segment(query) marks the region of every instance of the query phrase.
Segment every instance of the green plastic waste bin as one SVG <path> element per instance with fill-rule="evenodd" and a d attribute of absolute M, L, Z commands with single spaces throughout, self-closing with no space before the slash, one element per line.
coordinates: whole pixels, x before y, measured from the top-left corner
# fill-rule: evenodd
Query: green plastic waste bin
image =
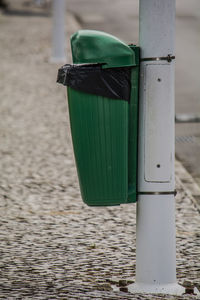
<path fill-rule="evenodd" d="M 71 37 L 71 44 L 73 60 L 74 65 L 69 67 L 62 75 L 68 82 L 67 84 L 69 111 L 72 137 L 75 157 L 82 197 L 84 202 L 90 206 L 104 206 L 117 205 L 136 201 L 137 187 L 137 133 L 138 111 L 138 90 L 139 58 L 139 48 L 135 46 L 129 46 L 115 37 L 103 32 L 88 30 L 80 30 Z M 124 93 L 122 89 L 126 89 Z M 127 86 L 129 90 L 127 93 Z"/>

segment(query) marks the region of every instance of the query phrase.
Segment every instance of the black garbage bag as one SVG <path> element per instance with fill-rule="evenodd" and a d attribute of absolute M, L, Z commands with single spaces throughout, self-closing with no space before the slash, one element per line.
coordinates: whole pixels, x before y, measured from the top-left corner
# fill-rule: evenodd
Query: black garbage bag
<path fill-rule="evenodd" d="M 115 68 L 103 69 L 101 64 L 88 64 L 74 65 L 66 64 L 59 69 L 58 72 L 57 82 L 70 87 L 76 90 L 105 97 L 115 99 L 121 99 L 126 101 L 130 101 L 131 77 L 131 67 L 125 67 Z"/>

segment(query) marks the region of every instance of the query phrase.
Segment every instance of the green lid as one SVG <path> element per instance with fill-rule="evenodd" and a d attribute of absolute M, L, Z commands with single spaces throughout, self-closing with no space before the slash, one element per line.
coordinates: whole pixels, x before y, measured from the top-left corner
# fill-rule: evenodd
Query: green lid
<path fill-rule="evenodd" d="M 73 62 L 74 64 L 93 63 L 101 63 L 105 64 L 102 68 L 123 67 L 132 66 L 136 66 L 135 55 L 134 51 L 127 45 L 123 42 L 117 38 L 109 34 L 100 31 L 90 30 L 80 30 L 71 36 L 71 43 Z"/>

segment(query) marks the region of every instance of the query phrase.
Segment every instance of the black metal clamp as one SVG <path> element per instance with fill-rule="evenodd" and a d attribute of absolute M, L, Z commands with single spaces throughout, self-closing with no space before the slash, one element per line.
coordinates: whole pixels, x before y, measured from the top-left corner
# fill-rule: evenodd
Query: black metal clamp
<path fill-rule="evenodd" d="M 141 195 L 172 195 L 176 196 L 177 195 L 177 191 L 175 190 L 173 191 L 159 192 L 139 192 L 136 194 Z"/>
<path fill-rule="evenodd" d="M 175 56 L 174 56 L 170 54 L 169 54 L 165 57 L 154 57 L 144 58 L 140 59 L 141 63 L 143 61 L 156 61 L 165 60 L 170 63 L 174 58 L 175 60 Z"/>

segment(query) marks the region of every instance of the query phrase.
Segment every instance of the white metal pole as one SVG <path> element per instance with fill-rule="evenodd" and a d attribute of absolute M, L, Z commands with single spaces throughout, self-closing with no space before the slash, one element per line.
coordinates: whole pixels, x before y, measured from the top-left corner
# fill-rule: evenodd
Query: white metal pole
<path fill-rule="evenodd" d="M 66 5 L 65 0 L 53 0 L 53 7 L 52 5 L 53 11 L 53 19 L 52 40 L 52 56 L 51 61 L 54 62 L 66 62 L 66 58 L 65 49 L 66 45 L 65 30 L 65 21 Z"/>
<path fill-rule="evenodd" d="M 170 59 L 174 55 L 175 33 L 175 0 L 140 0 L 140 31 L 139 43 L 141 48 L 140 87 L 139 128 L 139 158 L 138 189 L 139 193 L 137 207 L 136 252 L 136 282 L 128 287 L 130 292 L 151 293 L 159 293 L 180 295 L 184 292 L 184 288 L 176 283 L 176 252 L 175 229 L 175 210 L 174 191 L 175 187 L 174 172 L 174 59 Z"/>

